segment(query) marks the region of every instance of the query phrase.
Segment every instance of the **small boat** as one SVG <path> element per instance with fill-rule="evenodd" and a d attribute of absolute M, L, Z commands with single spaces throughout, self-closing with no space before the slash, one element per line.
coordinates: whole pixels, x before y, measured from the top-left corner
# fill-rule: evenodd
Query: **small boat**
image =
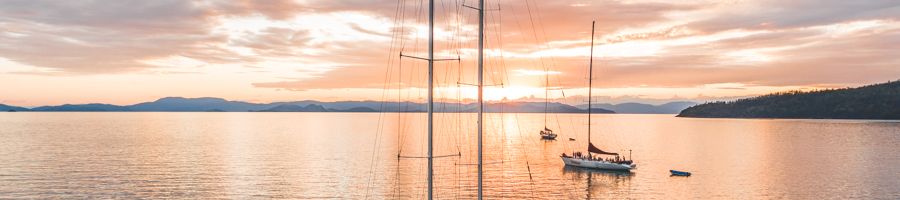
<path fill-rule="evenodd" d="M 670 170 L 672 176 L 691 176 L 691 173 L 689 172 L 673 170 Z"/>
<path fill-rule="evenodd" d="M 543 139 L 551 140 L 555 140 L 557 136 L 557 134 L 553 133 L 553 131 L 548 128 L 545 127 L 544 130 L 540 131 L 540 134 Z"/>
<path fill-rule="evenodd" d="M 575 141 L 575 138 L 569 138 L 569 141 Z"/>

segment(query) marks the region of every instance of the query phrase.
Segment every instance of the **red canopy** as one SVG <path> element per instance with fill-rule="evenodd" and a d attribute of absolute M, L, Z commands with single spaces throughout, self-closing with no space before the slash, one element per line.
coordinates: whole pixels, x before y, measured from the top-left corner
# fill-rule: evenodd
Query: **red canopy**
<path fill-rule="evenodd" d="M 591 143 L 590 142 L 588 149 L 589 152 L 593 153 L 609 155 L 618 155 L 618 153 L 606 152 L 596 147 Z"/>

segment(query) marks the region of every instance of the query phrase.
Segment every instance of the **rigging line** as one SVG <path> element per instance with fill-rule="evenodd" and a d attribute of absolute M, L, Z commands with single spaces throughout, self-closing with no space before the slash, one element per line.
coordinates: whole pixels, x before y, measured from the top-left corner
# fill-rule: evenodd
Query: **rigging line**
<path fill-rule="evenodd" d="M 413 72 L 409 74 L 409 79 L 408 79 L 410 83 L 424 83 L 422 75 L 419 71 L 421 67 L 421 63 L 415 61 L 412 68 Z M 424 0 L 419 0 L 416 5 L 414 12 L 416 13 L 416 18 L 412 21 L 416 22 L 413 24 L 422 24 L 422 21 L 424 21 L 423 13 L 424 7 Z M 420 52 L 420 32 L 422 31 L 415 30 L 413 48 L 413 52 L 417 53 Z M 422 90 L 418 89 L 413 91 L 408 91 L 407 95 L 408 99 L 412 97 L 414 92 L 416 98 L 420 98 Z M 417 191 L 417 196 L 424 196 L 427 189 L 424 187 Z M 415 163 L 417 169 L 421 170 L 423 168 L 423 164 L 420 161 Z M 423 150 L 425 142 L 417 142 L 419 150 Z M 406 126 L 411 126 L 413 124 L 405 123 L 404 127 L 411 128 Z M 412 103 L 406 103 L 407 110 Z M 403 117 L 408 120 L 409 116 L 408 116 Z M 424 172 L 416 170 L 420 173 L 424 173 Z M 407 137 L 405 133 L 403 138 Z"/>
<path fill-rule="evenodd" d="M 537 16 L 537 19 L 538 25 L 541 29 L 541 30 L 545 44 L 546 45 L 548 49 L 552 49 L 552 45 L 548 42 L 549 40 L 546 33 L 546 26 L 544 26 L 543 22 L 543 18 L 540 11 L 540 6 L 539 6 L 535 3 L 534 11 Z M 556 66 L 556 62 L 554 58 L 555 57 L 550 56 L 549 58 L 551 67 L 552 66 Z"/>
<path fill-rule="evenodd" d="M 462 45 L 461 38 L 459 38 L 462 32 L 462 29 L 463 23 L 461 15 L 462 15 L 461 3 L 457 0 L 458 1 L 454 1 L 454 6 L 456 9 L 455 18 L 457 23 L 455 29 L 456 27 L 456 31 L 455 36 L 457 37 L 456 44 L 457 45 L 455 49 L 457 57 L 461 56 L 461 51 Z M 460 66 L 462 66 L 461 63 Z"/>
<path fill-rule="evenodd" d="M 544 123 L 546 128 L 547 126 L 548 117 L 549 109 L 549 103 L 550 99 L 549 94 L 549 90 L 550 84 L 549 86 L 550 67 L 544 63 L 545 58 L 541 55 L 540 57 L 541 66 L 544 68 L 545 74 L 545 102 Z M 525 0 L 526 8 L 529 15 L 529 19 L 531 23 L 533 36 L 535 41 L 536 45 L 540 46 L 545 46 L 543 47 L 550 50 L 549 44 L 546 44 L 546 33 L 542 32 L 544 36 L 544 40 L 543 45 L 541 45 L 541 40 L 538 36 L 537 30 L 532 12 L 531 6 L 528 0 Z M 534 8 L 535 12 L 537 12 L 537 8 Z M 537 15 L 539 16 L 539 12 Z"/>
<path fill-rule="evenodd" d="M 500 85 L 503 85 L 504 81 L 503 82 L 504 77 L 508 76 L 507 71 L 505 60 L 503 58 L 503 52 L 504 52 L 502 36 L 503 32 L 502 31 L 502 13 L 500 5 L 500 1 L 497 1 L 497 22 L 494 28 L 496 38 L 497 42 L 497 47 L 499 50 L 499 59 L 495 57 L 496 62 L 502 68 L 499 80 Z M 493 15 L 493 11 L 491 14 Z"/>
<path fill-rule="evenodd" d="M 520 149 L 522 149 L 522 154 L 525 161 L 527 171 L 530 178 L 529 179 L 532 195 L 531 195 L 533 198 L 534 186 L 534 182 L 532 177 L 532 173 L 530 167 L 530 162 L 528 158 L 527 150 L 527 146 L 525 143 L 526 140 L 522 131 L 521 124 L 521 119 L 519 118 L 519 114 L 517 111 L 514 115 L 516 120 L 516 124 L 520 139 L 520 143 L 521 145 Z"/>
<path fill-rule="evenodd" d="M 499 120 L 493 117 L 489 118 L 492 124 L 499 123 L 500 125 L 500 144 L 499 148 L 500 154 L 500 171 L 506 171 L 506 165 L 504 161 L 507 157 L 505 149 L 506 143 L 506 127 L 504 122 L 505 118 L 505 98 L 500 100 L 499 109 L 499 114 L 493 114 L 494 117 L 499 116 Z M 500 86 L 503 87 L 503 81 L 499 81 L 504 78 L 503 73 L 496 73 L 499 71 L 505 71 L 506 69 L 504 65 L 498 61 L 503 58 L 498 59 L 496 56 L 490 56 L 488 64 L 491 78 L 490 78 L 493 84 L 501 83 Z M 486 46 L 496 45 L 500 52 L 502 53 L 502 40 L 500 39 L 501 31 L 498 31 L 498 27 L 502 26 L 501 22 L 498 18 L 494 16 L 494 12 L 489 12 L 487 21 L 492 21 L 495 23 L 490 23 L 494 31 L 494 35 L 496 40 L 495 43 L 491 43 L 490 38 L 488 38 Z M 506 179 L 506 173 L 501 173 L 501 178 Z M 502 192 L 500 198 L 506 198 L 504 197 Z M 486 9 L 484 6 L 480 9 Z M 497 130 L 492 132 L 497 133 Z M 499 1 L 498 6 L 499 8 Z"/>
<path fill-rule="evenodd" d="M 513 114 L 516 122 L 516 129 L 518 133 L 520 139 L 520 143 L 522 152 L 522 156 L 524 159 L 529 177 L 531 195 L 532 199 L 534 196 L 535 186 L 530 165 L 529 157 L 527 153 L 527 145 L 525 144 L 526 140 L 524 135 L 522 131 L 521 123 L 521 119 L 519 116 L 520 113 L 517 112 Z M 508 76 L 505 76 L 507 82 L 512 84 Z M 503 57 L 500 58 L 503 59 Z"/>
<path fill-rule="evenodd" d="M 402 68 L 402 55 L 398 59 L 398 81 L 398 105 L 397 110 L 398 120 L 397 124 L 398 132 L 397 131 L 398 139 L 398 150 L 397 155 L 399 156 L 403 150 L 405 142 L 404 142 L 406 135 L 404 134 L 407 124 L 405 122 L 404 105 L 408 107 L 410 103 L 404 103 L 402 96 L 403 93 L 402 88 L 403 83 Z M 406 36 L 407 10 L 407 0 L 403 0 L 399 4 L 400 19 L 397 20 L 400 22 L 399 30 L 400 52 L 403 52 L 406 47 L 407 40 Z M 395 197 L 400 197 L 402 190 L 402 185 L 400 177 L 400 171 L 401 165 L 399 157 L 397 159 L 395 186 L 396 185 Z M 410 96 L 409 91 L 407 91 L 407 96 Z M 418 33 L 414 33 L 416 39 Z M 414 46 L 412 51 L 416 51 Z M 411 77 L 410 82 L 411 84 Z"/>
<path fill-rule="evenodd" d="M 398 65 L 400 70 L 398 70 L 398 106 L 397 110 L 398 118 L 398 156 L 403 150 L 404 146 L 405 134 L 404 135 L 406 125 L 405 120 L 405 115 L 403 115 L 407 109 L 403 107 L 405 106 L 408 108 L 409 103 L 403 102 L 402 97 L 402 88 L 401 90 L 402 84 L 402 65 L 403 61 L 402 56 L 398 58 Z"/>
<path fill-rule="evenodd" d="M 398 7 L 397 11 L 399 16 L 396 20 L 399 21 L 399 27 L 393 27 L 395 28 L 399 28 L 398 33 L 399 31 L 398 37 L 400 49 L 400 52 L 403 52 L 405 47 L 405 33 L 406 35 L 405 26 L 405 18 L 406 0 L 397 0 L 398 2 Z"/>
<path fill-rule="evenodd" d="M 525 34 L 525 30 L 520 22 L 521 20 L 515 10 L 515 8 L 516 7 L 512 6 L 508 8 L 510 8 L 510 12 L 513 16 L 513 22 L 515 22 L 516 26 L 518 29 L 520 33 Z M 526 41 L 526 39 L 524 37 L 520 37 L 520 38 L 524 44 Z"/>
<path fill-rule="evenodd" d="M 454 1 L 455 14 L 454 17 L 456 25 L 454 31 L 455 31 L 454 38 L 455 52 L 457 56 L 457 65 L 457 71 L 456 82 L 460 82 L 462 75 L 462 69 L 463 65 L 460 56 L 460 48 L 462 48 L 461 41 L 459 37 L 461 33 L 461 28 L 462 24 L 460 14 L 461 10 L 459 7 L 459 1 Z M 462 139 L 459 133 L 463 132 L 462 119 L 462 91 L 457 84 L 456 95 L 457 99 L 456 112 L 457 117 L 456 126 L 456 139 L 457 143 L 456 147 L 458 152 L 462 152 L 461 147 Z M 459 168 L 455 168 L 457 169 L 457 198 L 459 198 L 459 187 L 461 187 L 461 183 L 459 180 Z"/>
<path fill-rule="evenodd" d="M 461 119 L 462 117 L 461 113 L 462 105 L 462 99 L 461 97 L 462 93 L 457 84 L 456 97 L 457 95 L 457 107 L 456 111 L 457 119 L 455 129 L 456 127 L 456 137 L 457 145 L 456 147 L 458 152 L 462 152 L 461 147 L 461 141 L 460 134 L 458 134 L 462 132 L 462 126 L 460 126 L 462 123 Z M 454 188 L 455 192 L 455 198 L 458 199 L 460 198 L 460 194 L 462 183 L 460 180 L 461 169 L 456 166 L 455 171 L 456 187 Z M 461 61 L 458 60 L 457 74 L 457 82 L 459 81 L 461 74 L 461 67 L 462 69 Z M 459 162 L 459 158 L 457 158 L 457 163 Z"/>
<path fill-rule="evenodd" d="M 370 175 L 367 180 L 366 192 L 364 197 L 367 199 L 369 190 L 371 187 L 372 176 L 378 172 L 374 172 L 374 167 L 377 163 L 378 156 L 377 155 L 379 145 L 380 137 L 382 133 L 384 128 L 383 123 L 384 113 L 382 112 L 379 116 L 378 121 L 378 126 L 376 129 L 375 137 L 373 141 L 372 153 L 371 158 L 369 171 Z M 390 66 L 388 66 L 388 70 L 386 70 L 384 88 L 382 94 L 382 102 L 380 108 L 383 111 L 384 109 L 386 94 L 391 72 Z"/>
<path fill-rule="evenodd" d="M 500 49 L 500 56 L 499 60 L 500 65 L 503 69 L 503 75 L 501 79 L 502 81 L 505 77 L 505 82 L 511 84 L 508 71 L 509 69 L 506 63 L 505 57 L 503 49 L 502 30 L 502 11 L 500 11 L 497 18 L 498 24 L 496 27 L 498 46 Z M 516 129 L 519 134 L 521 147 L 525 161 L 527 171 L 529 176 L 529 180 L 531 189 L 531 197 L 534 198 L 534 188 L 535 186 L 534 181 L 530 167 L 530 161 L 529 161 L 525 143 L 524 135 L 520 124 L 519 113 L 515 113 L 514 117 L 516 121 Z M 514 21 L 521 30 L 521 26 L 518 22 L 518 20 L 514 20 Z M 501 9 L 501 3 L 498 1 L 497 3 L 498 9 Z M 514 11 L 513 13 L 515 19 L 517 18 Z"/>
<path fill-rule="evenodd" d="M 398 156 L 402 151 L 402 125 L 400 124 L 402 121 L 401 106 L 402 108 L 402 78 L 403 80 L 402 71 L 402 56 L 399 56 L 397 61 L 398 67 L 397 92 L 397 130 L 398 152 Z M 398 0 L 398 12 L 399 30 L 400 28 L 399 34 L 395 33 L 397 35 L 399 35 L 400 51 L 401 53 L 403 50 L 403 44 L 405 40 L 403 37 L 405 33 L 404 25 L 405 19 L 403 18 L 405 15 L 405 0 Z"/>
<path fill-rule="evenodd" d="M 369 192 L 371 188 L 372 180 L 377 172 L 374 171 L 375 166 L 378 164 L 378 148 L 380 145 L 380 138 L 384 131 L 384 117 L 385 117 L 384 113 L 386 102 L 387 94 L 393 68 L 392 61 L 392 56 L 389 55 L 393 53 L 397 40 L 396 33 L 392 33 L 389 51 L 388 50 L 387 69 L 385 75 L 385 81 L 383 87 L 381 100 L 381 104 L 379 110 L 383 111 L 379 114 L 378 123 L 378 127 L 376 130 L 375 138 L 373 142 L 372 159 L 370 163 L 370 168 L 369 170 L 371 175 L 368 177 L 366 189 L 364 198 L 368 199 Z M 394 25 L 397 25 L 397 20 L 399 16 L 399 3 L 395 12 Z"/>
<path fill-rule="evenodd" d="M 499 77 L 500 78 L 498 73 L 496 73 L 499 66 L 497 64 L 497 60 L 495 54 L 494 56 L 488 55 L 488 64 L 489 72 L 492 72 L 490 73 L 486 74 L 490 76 L 490 79 L 493 84 L 496 84 L 502 81 L 498 81 Z M 499 41 L 494 41 L 494 43 L 491 43 L 490 37 L 488 37 L 486 32 L 485 37 L 485 42 L 486 40 L 485 46 L 486 48 Z M 494 12 L 485 12 L 488 13 L 488 17 L 487 21 L 496 21 L 494 16 Z M 496 23 L 492 23 L 490 24 L 495 24 L 490 26 L 494 28 L 494 35 L 496 36 L 500 33 L 496 32 L 496 28 L 497 24 Z M 488 26 L 488 23 L 484 24 Z"/>
<path fill-rule="evenodd" d="M 528 0 L 524 0 L 525 4 L 532 30 L 532 36 L 533 34 L 535 44 L 539 46 L 543 46 L 544 45 L 540 45 L 541 41 L 538 36 L 537 29 L 535 25 L 535 21 L 533 17 L 532 10 L 530 4 Z M 547 68 L 547 65 L 545 64 L 543 55 L 539 55 L 539 60 L 543 69 L 545 69 L 546 72 Z"/>
<path fill-rule="evenodd" d="M 528 0 L 525 0 L 526 6 L 528 8 L 529 18 L 531 21 L 532 28 L 536 43 L 540 43 L 539 45 L 546 49 L 552 49 L 551 45 L 548 41 L 546 32 L 546 28 L 543 24 L 542 17 L 539 10 L 539 6 L 535 3 L 534 8 L 532 9 Z M 549 68 L 556 65 L 556 61 L 554 57 L 550 56 L 549 58 L 549 66 L 544 67 L 549 69 Z M 543 37 L 542 42 L 539 38 L 537 33 L 537 29 L 534 22 L 537 22 L 537 26 L 540 26 L 541 32 Z M 532 10 L 534 10 L 534 15 L 537 15 L 537 19 L 536 21 L 532 15 Z M 543 66 L 544 59 L 543 55 L 540 58 Z"/>

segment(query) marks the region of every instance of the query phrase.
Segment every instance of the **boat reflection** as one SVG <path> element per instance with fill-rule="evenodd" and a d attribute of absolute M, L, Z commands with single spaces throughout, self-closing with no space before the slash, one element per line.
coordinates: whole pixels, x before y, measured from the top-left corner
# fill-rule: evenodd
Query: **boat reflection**
<path fill-rule="evenodd" d="M 627 194 L 632 191 L 630 181 L 635 174 L 634 172 L 626 171 L 616 171 L 592 169 L 569 166 L 564 166 L 562 171 L 564 176 L 568 178 L 574 182 L 576 187 L 584 192 L 584 199 L 595 199 L 599 198 L 604 199 L 613 197 L 618 195 Z"/>

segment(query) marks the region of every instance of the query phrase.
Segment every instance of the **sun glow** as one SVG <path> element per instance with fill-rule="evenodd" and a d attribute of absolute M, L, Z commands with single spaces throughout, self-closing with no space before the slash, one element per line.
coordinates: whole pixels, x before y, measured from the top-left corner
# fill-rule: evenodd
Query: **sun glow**
<path fill-rule="evenodd" d="M 533 70 L 525 69 L 524 69 L 515 69 L 517 70 L 512 70 L 517 74 L 515 75 L 524 76 L 535 76 L 554 75 L 560 74 L 563 72 L 555 71 Z"/>

